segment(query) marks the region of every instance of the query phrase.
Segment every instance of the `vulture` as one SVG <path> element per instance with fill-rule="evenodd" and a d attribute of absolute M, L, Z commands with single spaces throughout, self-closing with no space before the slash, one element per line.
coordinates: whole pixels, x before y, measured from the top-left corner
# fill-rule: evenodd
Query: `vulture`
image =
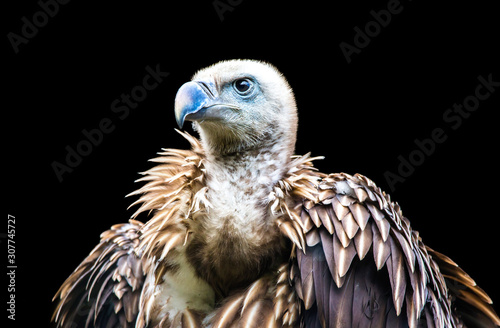
<path fill-rule="evenodd" d="M 71 328 L 88 327 L 110 328 L 227 327 L 498 327 L 500 323 L 489 296 L 450 258 L 424 245 L 418 232 L 414 230 L 396 202 L 364 175 L 343 173 L 323 174 L 312 163 L 320 157 L 294 155 L 298 119 L 294 94 L 284 76 L 271 64 L 253 60 L 227 60 L 200 70 L 178 90 L 175 99 L 175 118 L 181 130 L 186 121 L 191 121 L 199 139 L 185 132 L 178 131 L 190 144 L 190 150 L 164 149 L 151 161 L 157 164 L 138 179 L 143 186 L 130 194 L 138 199 L 133 204 L 137 209 L 128 223 L 117 224 L 101 234 L 100 242 L 67 279 L 54 296 L 56 303 L 52 319 L 57 327 Z M 144 223 L 136 217 L 147 212 L 148 220 Z"/>

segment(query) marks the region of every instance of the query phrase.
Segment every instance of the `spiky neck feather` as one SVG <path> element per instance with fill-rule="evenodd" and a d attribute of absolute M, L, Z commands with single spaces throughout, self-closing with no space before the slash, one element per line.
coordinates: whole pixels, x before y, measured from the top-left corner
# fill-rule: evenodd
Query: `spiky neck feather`
<path fill-rule="evenodd" d="M 192 144 L 192 150 L 165 149 L 154 161 L 161 164 L 148 171 L 141 180 L 149 183 L 130 195 L 143 194 L 134 204 L 142 204 L 133 217 L 142 212 L 154 210 L 155 214 L 142 230 L 141 247 L 144 258 L 156 258 L 155 280 L 158 284 L 170 266 L 168 256 L 173 249 L 184 245 L 187 258 L 200 277 L 207 282 L 222 296 L 237 288 L 246 287 L 249 282 L 287 260 L 289 255 L 290 240 L 300 248 L 306 244 L 299 225 L 300 218 L 293 218 L 293 204 L 288 203 L 289 199 L 298 198 L 314 199 L 318 176 L 310 162 L 315 159 L 306 155 L 295 159 L 276 156 L 279 147 L 258 151 L 237 153 L 216 158 L 213 154 L 207 154 L 198 139 L 179 131 Z"/>

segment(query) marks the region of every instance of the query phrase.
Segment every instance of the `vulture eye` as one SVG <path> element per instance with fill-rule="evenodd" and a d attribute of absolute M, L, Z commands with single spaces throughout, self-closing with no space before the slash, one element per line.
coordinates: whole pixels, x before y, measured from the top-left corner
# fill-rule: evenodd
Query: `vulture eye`
<path fill-rule="evenodd" d="M 234 82 L 233 85 L 237 92 L 242 95 L 247 95 L 251 90 L 253 85 L 251 81 L 252 80 L 250 80 L 246 78 L 241 78 L 243 79 L 239 79 Z"/>

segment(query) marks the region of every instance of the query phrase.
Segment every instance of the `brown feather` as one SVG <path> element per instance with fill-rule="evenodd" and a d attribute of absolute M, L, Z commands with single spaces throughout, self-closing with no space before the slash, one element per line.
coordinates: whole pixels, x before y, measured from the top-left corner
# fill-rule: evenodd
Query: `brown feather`
<path fill-rule="evenodd" d="M 380 234 L 379 230 L 372 224 L 373 240 L 373 254 L 377 270 L 381 270 L 385 264 L 386 261 L 390 255 L 390 247 L 389 243 L 384 241 Z"/>
<path fill-rule="evenodd" d="M 407 271 L 405 267 L 403 256 L 399 246 L 394 242 L 393 238 L 389 238 L 388 240 L 390 244 L 391 254 L 387 261 L 387 267 L 391 284 L 394 305 L 398 316 L 400 315 L 403 303 L 405 297 L 406 283 L 406 279 Z"/>
<path fill-rule="evenodd" d="M 345 215 L 341 222 L 344 229 L 349 239 L 353 239 L 357 232 L 359 228 L 359 226 L 356 222 L 352 214 L 353 213 L 349 213 Z"/>
<path fill-rule="evenodd" d="M 357 252 L 358 255 L 360 260 L 363 260 L 366 255 L 372 246 L 373 240 L 372 238 L 373 236 L 372 230 L 369 228 L 370 229 L 365 229 L 356 234 L 354 238 L 354 240 Z"/>
<path fill-rule="evenodd" d="M 353 216 L 361 230 L 365 230 L 365 228 L 367 224 L 370 217 L 370 215 L 366 208 L 359 203 L 357 202 L 350 205 L 349 208 Z"/>
<path fill-rule="evenodd" d="M 260 279 L 255 282 L 249 287 L 243 300 L 242 307 L 242 312 L 245 312 L 245 310 L 248 306 L 264 296 L 267 292 L 267 290 L 269 287 L 266 280 Z"/>
<path fill-rule="evenodd" d="M 243 298 L 244 300 L 244 295 L 238 295 L 235 297 L 229 298 L 226 302 L 224 306 L 219 310 L 215 317 L 213 328 L 219 328 L 230 327 L 233 321 L 237 316 L 241 309 Z"/>
<path fill-rule="evenodd" d="M 202 327 L 202 325 L 200 319 L 200 315 L 194 311 L 190 310 L 191 309 L 187 309 L 182 312 L 181 319 L 181 324 L 182 328 L 198 328 Z"/>

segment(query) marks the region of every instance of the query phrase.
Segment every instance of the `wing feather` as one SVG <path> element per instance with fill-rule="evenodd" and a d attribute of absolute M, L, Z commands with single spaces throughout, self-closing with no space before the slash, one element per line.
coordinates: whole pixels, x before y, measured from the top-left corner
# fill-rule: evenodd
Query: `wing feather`
<path fill-rule="evenodd" d="M 451 327 L 460 326 L 463 322 L 473 327 L 492 326 L 499 325 L 500 321 L 491 306 L 491 300 L 476 283 L 450 259 L 426 247 L 416 231 L 412 230 L 408 219 L 404 217 L 398 204 L 391 202 L 390 197 L 378 188 L 372 181 L 361 175 L 351 176 L 345 173 L 325 175 L 318 173 L 316 184 L 308 174 L 308 182 L 300 181 L 300 187 L 295 186 L 293 181 L 288 182 L 293 188 L 301 188 L 300 193 L 296 192 L 299 204 L 292 207 L 297 211 L 296 218 L 300 218 L 302 230 L 294 234 L 290 231 L 286 235 L 305 235 L 306 243 L 304 250 L 297 249 L 297 275 L 292 279 L 298 296 L 304 303 L 304 327 L 342 327 L 346 326 L 379 327 Z M 301 195 L 314 195 L 305 199 Z M 299 247 L 299 242 L 292 240 Z"/>
<path fill-rule="evenodd" d="M 363 206 L 359 203 L 354 203 L 348 206 L 353 216 L 361 230 L 365 230 L 365 228 L 367 224 L 370 217 L 370 213 L 367 211 L 366 207 Z"/>
<path fill-rule="evenodd" d="M 385 242 L 382 237 L 378 229 L 372 224 L 373 240 L 373 254 L 377 270 L 381 270 L 385 264 L 390 255 L 390 247 L 389 243 Z"/>
<path fill-rule="evenodd" d="M 500 320 L 493 308 L 491 299 L 481 288 L 477 286 L 475 281 L 466 273 L 452 260 L 448 257 L 426 246 L 427 250 L 439 267 L 443 275 L 445 283 L 454 301 L 454 305 L 459 313 L 460 317 L 467 327 L 495 327 L 500 326 Z"/>
<path fill-rule="evenodd" d="M 368 253 L 371 248 L 373 241 L 373 234 L 372 229 L 368 228 L 368 229 L 361 230 L 354 238 L 354 241 L 356 248 L 357 253 L 360 260 L 363 260 Z"/>
<path fill-rule="evenodd" d="M 55 295 L 54 300 L 59 299 L 53 318 L 58 327 L 126 327 L 135 327 L 135 323 L 139 310 L 139 303 L 140 293 L 144 278 L 142 261 L 135 248 L 138 244 L 139 231 L 144 224 L 131 219 L 130 223 L 117 225 L 102 234 L 100 243 L 68 278 Z"/>
<path fill-rule="evenodd" d="M 387 268 L 391 285 L 391 288 L 393 292 L 393 300 L 397 315 L 399 316 L 403 305 L 403 301 L 405 296 L 406 282 L 406 275 L 405 268 L 403 262 L 402 254 L 398 246 L 395 245 L 392 238 L 390 238 L 390 256 L 387 260 Z"/>

